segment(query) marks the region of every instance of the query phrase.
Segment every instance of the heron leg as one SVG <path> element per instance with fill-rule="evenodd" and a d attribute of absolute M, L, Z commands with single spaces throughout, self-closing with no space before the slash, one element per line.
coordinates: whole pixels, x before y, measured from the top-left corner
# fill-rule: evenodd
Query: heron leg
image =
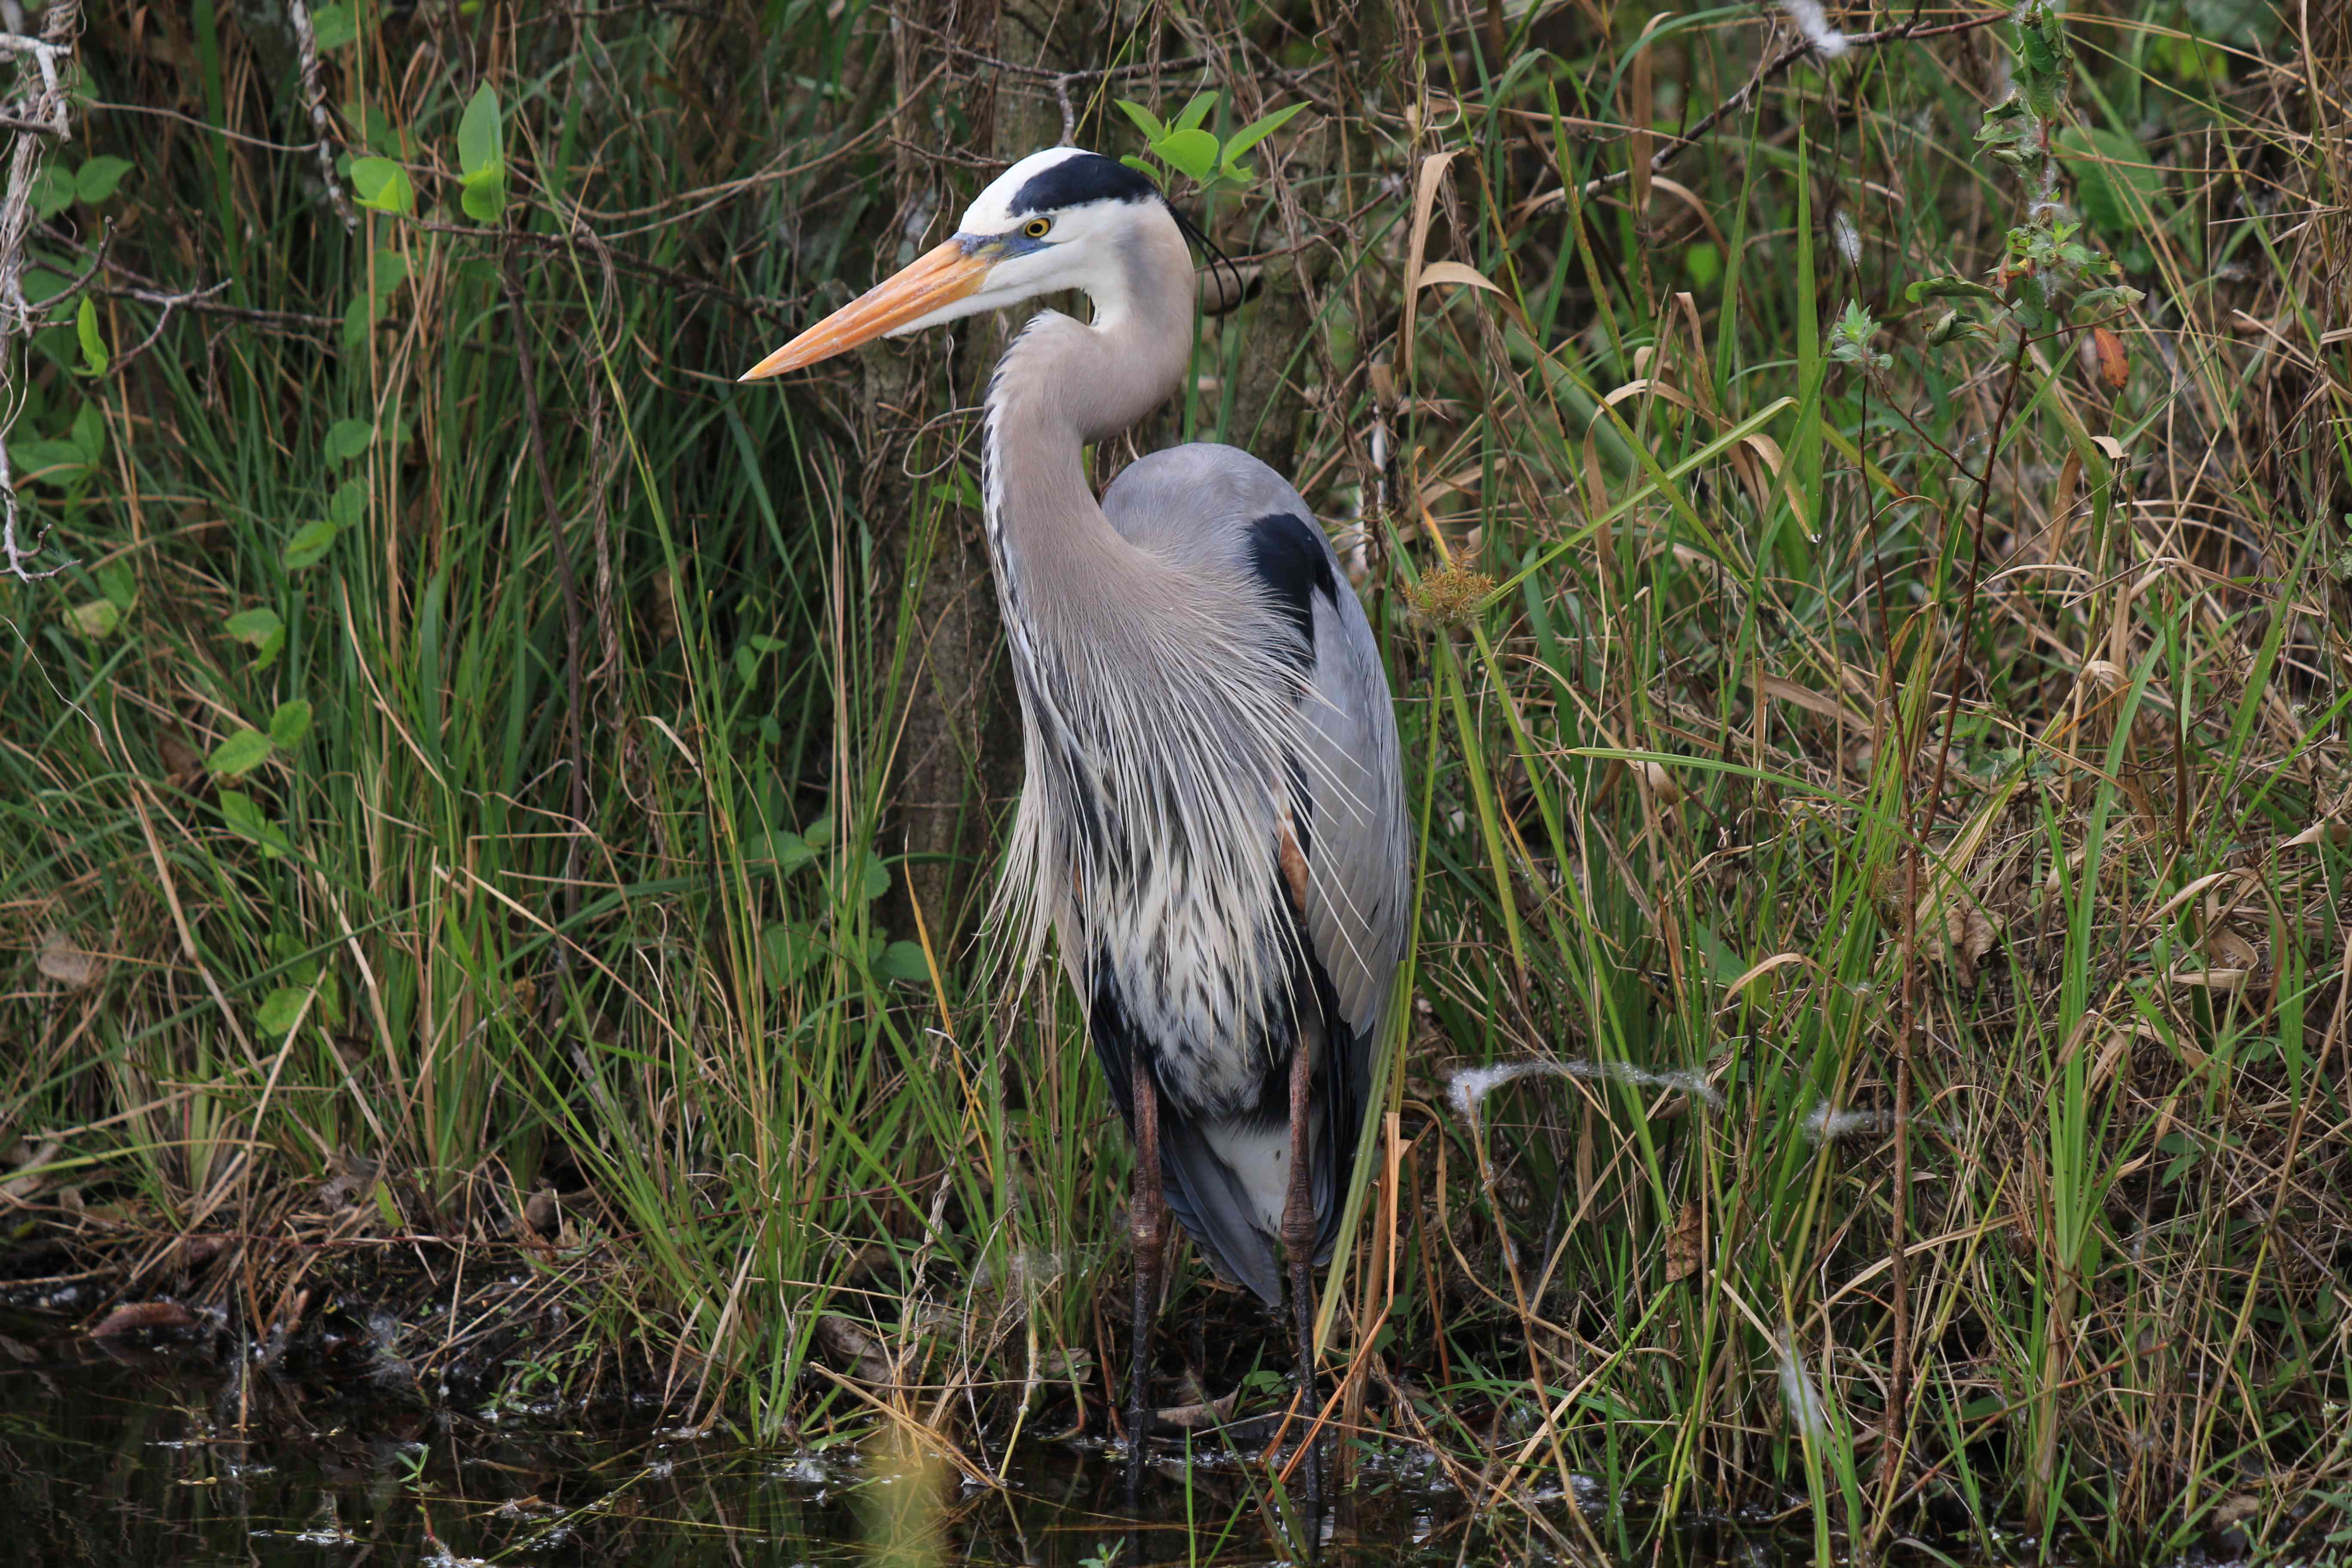
<path fill-rule="evenodd" d="M 1294 1048 L 1289 1087 L 1290 1155 L 1287 1191 L 1282 1227 L 1287 1263 L 1296 1341 L 1296 1378 L 1301 1423 L 1311 1423 L 1317 1413 L 1317 1383 L 1313 1344 L 1316 1307 L 1313 1282 L 1313 1262 L 1318 1226 L 1313 1196 L 1309 1151 L 1311 1061 L 1305 1041 Z M 1303 1466 L 1304 1494 L 1310 1514 L 1320 1510 L 1319 1455 L 1311 1444 Z"/>
<path fill-rule="evenodd" d="M 1137 1500 L 1143 1471 L 1150 1415 L 1148 1384 L 1152 1339 L 1159 1308 L 1168 1223 L 1168 1209 L 1163 1190 L 1159 1136 L 1159 1103 L 1156 1081 L 1140 1050 L 1133 1055 L 1131 1075 L 1135 1163 L 1129 1210 L 1134 1262 L 1130 1377 L 1127 1415 L 1129 1452 L 1125 1481 L 1130 1507 Z"/>

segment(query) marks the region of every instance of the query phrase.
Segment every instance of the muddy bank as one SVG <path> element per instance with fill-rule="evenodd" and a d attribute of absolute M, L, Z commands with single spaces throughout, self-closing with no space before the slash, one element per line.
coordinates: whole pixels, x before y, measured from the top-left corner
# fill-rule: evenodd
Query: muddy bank
<path fill-rule="evenodd" d="M 182 1376 L 212 1368 L 247 1419 L 268 1422 L 268 1406 L 296 1387 L 361 1396 L 385 1408 L 503 1408 L 609 1420 L 661 1416 L 705 1384 L 701 1362 L 685 1351 L 657 1359 L 650 1337 L 630 1337 L 593 1321 L 621 1266 L 608 1243 L 583 1245 L 558 1212 L 543 1236 L 520 1215 L 454 1222 L 444 1235 L 390 1225 L 377 1206 L 320 1188 L 334 1204 L 262 1203 L 252 1228 L 175 1231 L 112 1205 L 37 1214 L 0 1252 L 0 1309 L 36 1329 L 47 1343 L 83 1341 L 89 1354 L 128 1365 L 167 1364 Z"/>

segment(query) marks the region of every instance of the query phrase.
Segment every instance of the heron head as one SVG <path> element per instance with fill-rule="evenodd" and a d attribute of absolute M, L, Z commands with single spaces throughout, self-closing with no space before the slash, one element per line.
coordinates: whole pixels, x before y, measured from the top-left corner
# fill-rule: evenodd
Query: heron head
<path fill-rule="evenodd" d="M 1116 160 L 1070 146 L 1035 153 L 1014 164 L 984 190 L 964 214 L 954 237 L 793 339 L 738 378 L 748 382 L 805 367 L 879 337 L 900 335 L 1065 289 L 1084 289 L 1101 306 L 1124 286 L 1123 242 L 1156 216 L 1174 228 L 1160 192 L 1149 178 Z"/>

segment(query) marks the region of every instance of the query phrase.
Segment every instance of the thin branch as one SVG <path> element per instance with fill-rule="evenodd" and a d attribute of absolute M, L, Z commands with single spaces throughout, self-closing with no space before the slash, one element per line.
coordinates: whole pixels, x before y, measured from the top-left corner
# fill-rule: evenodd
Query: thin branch
<path fill-rule="evenodd" d="M 605 260 L 617 269 L 660 281 L 684 292 L 716 299 L 751 317 L 790 322 L 794 317 L 780 304 L 757 300 L 701 279 L 652 263 L 610 248 L 598 240 L 599 247 Z M 425 232 L 523 247 L 549 255 L 568 256 L 572 247 L 563 236 L 507 231 L 488 227 L 415 220 L 412 226 Z"/>
<path fill-rule="evenodd" d="M 209 297 L 228 288 L 232 280 L 225 279 L 205 289 L 178 296 L 150 296 L 142 302 L 160 305 L 160 312 L 149 332 L 131 349 L 117 357 L 109 368 L 109 374 L 118 375 L 155 344 L 168 327 L 174 310 L 182 309 L 198 309 L 209 302 Z M 110 290 L 99 289 L 92 292 L 108 294 L 112 297 L 124 297 Z"/>
<path fill-rule="evenodd" d="M 65 299 L 83 290 L 106 261 L 108 250 L 113 237 L 113 226 L 111 218 L 105 220 L 100 236 L 95 247 L 90 263 L 78 275 L 54 294 L 51 298 Z M 68 318 L 61 317 L 41 323 L 45 325 L 61 324 Z"/>
<path fill-rule="evenodd" d="M 1814 45 L 1809 39 L 1791 45 L 1762 65 L 1741 89 L 1717 105 L 1686 131 L 1677 135 L 1660 133 L 1666 142 L 1650 159 L 1650 173 L 1662 173 L 1684 153 L 1706 138 L 1718 124 L 1751 103 L 1762 86 L 1815 51 Z M 1848 49 L 1875 47 L 1889 44 L 1970 32 L 2006 20 L 2009 13 L 2004 9 L 1955 22 L 1924 26 L 1915 22 L 1864 33 L 1843 35 Z M 1629 181 L 1632 174 L 1631 168 L 1595 177 L 1583 186 L 1587 197 Z"/>
<path fill-rule="evenodd" d="M 160 106 L 100 100 L 87 104 L 89 110 L 145 115 L 171 120 L 204 132 L 236 142 L 268 151 L 290 153 L 305 153 L 313 151 L 310 144 L 286 143 L 234 131 L 223 126 L 215 125 L 177 110 Z"/>
<path fill-rule="evenodd" d="M 124 299 L 170 310 L 185 310 L 194 313 L 215 315 L 286 331 L 318 331 L 340 329 L 344 323 L 337 317 L 251 308 L 225 303 L 213 298 L 229 287 L 233 279 L 224 279 L 200 289 L 171 293 L 147 287 L 93 286 L 89 292 L 100 297 Z"/>
<path fill-rule="evenodd" d="M 336 174 L 333 131 L 328 113 L 314 30 L 305 0 L 287 0 L 288 14 L 295 33 L 304 99 L 311 123 L 318 135 L 314 149 L 320 175 L 330 201 L 346 231 L 356 231 L 357 216 Z"/>

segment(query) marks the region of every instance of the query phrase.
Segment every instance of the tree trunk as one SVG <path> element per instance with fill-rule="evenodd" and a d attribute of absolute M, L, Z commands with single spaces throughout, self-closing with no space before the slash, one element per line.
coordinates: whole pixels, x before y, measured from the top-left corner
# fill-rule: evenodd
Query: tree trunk
<path fill-rule="evenodd" d="M 882 544 L 877 636 L 894 635 L 898 606 L 910 602 L 914 622 L 888 805 L 877 847 L 908 855 L 908 874 L 880 911 L 894 934 L 914 935 L 910 896 L 933 942 L 950 951 L 973 930 L 995 857 L 994 827 L 1018 788 L 1021 761 L 1013 693 L 979 512 L 934 499 L 933 487 L 961 468 L 977 478 L 978 456 L 967 426 L 959 459 L 919 479 L 908 474 L 934 468 L 957 426 L 918 438 L 924 426 L 969 399 L 977 354 L 994 354 L 984 331 L 961 326 L 951 333 L 923 333 L 877 357 L 867 384 L 867 455 L 861 500 Z M 999 23 L 997 0 L 910 0 L 894 13 L 898 83 L 898 261 L 943 238 L 987 173 L 963 167 L 953 154 L 966 147 L 992 145 L 996 84 L 971 56 L 993 54 Z"/>

